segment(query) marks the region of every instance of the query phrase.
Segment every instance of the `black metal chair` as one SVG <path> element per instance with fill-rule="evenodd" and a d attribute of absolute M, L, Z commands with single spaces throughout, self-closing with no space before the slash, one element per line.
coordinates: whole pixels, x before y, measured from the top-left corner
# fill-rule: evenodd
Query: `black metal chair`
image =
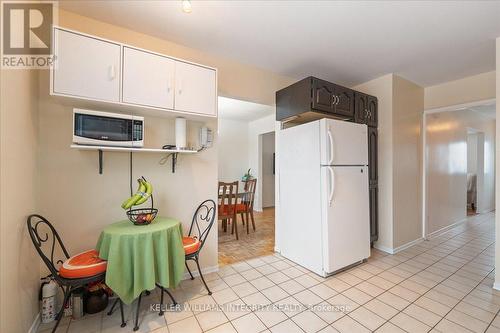
<path fill-rule="evenodd" d="M 57 321 L 51 332 L 55 332 L 63 316 L 63 312 L 71 294 L 76 289 L 82 287 L 90 283 L 100 281 L 104 279 L 106 273 L 103 273 L 88 277 L 71 279 L 60 276 L 59 271 L 55 266 L 64 262 L 58 259 L 54 264 L 54 253 L 58 246 L 67 260 L 70 256 L 57 232 L 50 222 L 45 218 L 36 214 L 32 214 L 27 219 L 27 225 L 30 237 L 39 255 L 49 270 L 53 278 L 59 285 L 63 291 L 64 296 L 62 306 L 56 317 Z M 125 326 L 122 302 L 120 300 L 120 306 L 122 323 L 121 327 Z M 44 251 L 43 244 L 47 242 L 49 246 L 50 251 L 46 248 Z M 42 235 L 40 229 L 43 225 L 46 230 Z"/>
<path fill-rule="evenodd" d="M 199 255 L 204 245 L 205 241 L 214 222 L 216 217 L 216 203 L 210 199 L 201 203 L 194 214 L 188 235 L 190 237 L 197 237 L 200 242 L 199 248 L 194 252 L 185 255 L 185 265 L 193 281 L 194 277 L 186 261 L 191 260 L 195 261 L 198 269 L 198 272 L 208 292 L 208 296 L 212 294 L 203 276 L 199 263 Z"/>

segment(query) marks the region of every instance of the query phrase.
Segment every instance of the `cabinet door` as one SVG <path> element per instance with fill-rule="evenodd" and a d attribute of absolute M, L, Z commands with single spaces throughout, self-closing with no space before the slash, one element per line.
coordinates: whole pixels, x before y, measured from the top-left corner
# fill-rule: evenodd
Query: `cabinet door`
<path fill-rule="evenodd" d="M 378 123 L 378 102 L 377 98 L 372 96 L 368 96 L 368 107 L 367 120 L 366 122 L 368 126 L 377 127 Z"/>
<path fill-rule="evenodd" d="M 216 74 L 215 70 L 187 63 L 176 61 L 175 66 L 175 102 L 174 108 L 177 110 L 215 116 L 216 114 L 216 100 L 217 96 L 216 85 Z"/>
<path fill-rule="evenodd" d="M 370 185 L 378 183 L 378 133 L 377 128 L 372 127 L 368 127 L 368 157 L 369 175 L 369 179 Z"/>
<path fill-rule="evenodd" d="M 349 117 L 350 119 L 354 118 L 354 93 L 351 89 L 344 87 L 336 85 L 335 88 L 335 95 L 337 96 L 337 100 L 335 106 L 335 114 L 342 116 Z"/>
<path fill-rule="evenodd" d="M 147 52 L 134 49 L 124 46 L 123 55 L 123 102 L 155 107 L 170 109 L 174 109 L 174 83 L 175 61 L 169 58 Z"/>
<path fill-rule="evenodd" d="M 53 93 L 106 101 L 119 102 L 120 93 L 120 59 L 121 49 L 120 45 L 98 39 L 59 29 L 55 29 L 55 55 L 56 59 L 53 71 Z"/>
<path fill-rule="evenodd" d="M 329 113 L 334 113 L 335 109 L 335 101 L 334 97 L 335 93 L 335 85 L 329 82 L 314 78 L 312 80 L 312 109 Z"/>
<path fill-rule="evenodd" d="M 366 124 L 366 117 L 368 110 L 368 96 L 364 94 L 356 92 L 355 95 L 355 122 L 358 123 Z"/>
<path fill-rule="evenodd" d="M 374 187 L 370 187 L 369 194 L 370 217 L 370 242 L 374 242 L 374 241 L 378 240 L 378 188 L 379 187 L 375 186 Z"/>

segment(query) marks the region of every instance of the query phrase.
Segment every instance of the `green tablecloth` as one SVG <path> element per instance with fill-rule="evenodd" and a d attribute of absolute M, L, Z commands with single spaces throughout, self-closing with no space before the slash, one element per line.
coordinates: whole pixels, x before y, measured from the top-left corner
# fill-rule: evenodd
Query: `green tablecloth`
<path fill-rule="evenodd" d="M 179 221 L 167 218 L 158 217 L 148 226 L 135 226 L 130 221 L 126 220 L 111 224 L 102 231 L 96 247 L 100 257 L 108 261 L 106 276 L 106 283 L 125 303 L 129 304 L 145 290 L 153 290 L 156 282 L 166 288 L 175 288 L 183 277 L 185 256 L 182 241 L 182 228 Z"/>

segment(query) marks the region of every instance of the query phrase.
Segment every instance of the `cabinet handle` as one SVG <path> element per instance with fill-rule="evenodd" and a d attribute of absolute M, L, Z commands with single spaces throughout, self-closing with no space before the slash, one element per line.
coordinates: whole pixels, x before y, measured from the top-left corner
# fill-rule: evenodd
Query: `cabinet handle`
<path fill-rule="evenodd" d="M 181 95 L 183 90 L 183 83 L 181 79 L 179 82 L 178 94 Z"/>
<path fill-rule="evenodd" d="M 336 104 L 337 106 L 340 102 L 340 98 L 337 94 L 336 99 Z"/>
<path fill-rule="evenodd" d="M 109 75 L 111 80 L 114 80 L 116 76 L 115 67 L 116 66 L 113 65 L 109 66 Z"/>
<path fill-rule="evenodd" d="M 333 98 L 332 105 L 337 105 L 339 101 L 339 97 L 337 95 L 333 95 Z"/>

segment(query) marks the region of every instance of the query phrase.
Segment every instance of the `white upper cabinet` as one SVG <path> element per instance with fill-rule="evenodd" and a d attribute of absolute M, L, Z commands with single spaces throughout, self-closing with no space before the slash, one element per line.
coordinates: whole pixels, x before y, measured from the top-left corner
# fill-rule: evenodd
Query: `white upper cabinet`
<path fill-rule="evenodd" d="M 123 102 L 160 108 L 174 109 L 174 84 L 175 60 L 163 56 L 127 47 L 123 47 Z"/>
<path fill-rule="evenodd" d="M 187 114 L 217 117 L 217 69 L 188 62 L 120 43 L 61 28 L 54 27 L 54 53 L 56 58 L 55 65 L 51 71 L 51 94 L 61 96 L 77 98 L 98 102 L 106 102 L 124 106 L 140 108 L 145 113 L 152 109 L 163 112 L 167 115 Z"/>
<path fill-rule="evenodd" d="M 216 70 L 178 61 L 176 61 L 175 76 L 175 109 L 177 110 L 213 116 L 217 115 L 216 108 L 216 101 L 217 97 L 216 86 Z"/>
<path fill-rule="evenodd" d="M 54 50 L 56 58 L 55 66 L 52 77 L 53 81 L 53 93 L 93 99 L 103 101 L 120 102 L 120 72 L 121 45 L 99 39 L 75 33 L 62 30 L 56 28 L 54 32 L 55 40 L 55 48 Z"/>

